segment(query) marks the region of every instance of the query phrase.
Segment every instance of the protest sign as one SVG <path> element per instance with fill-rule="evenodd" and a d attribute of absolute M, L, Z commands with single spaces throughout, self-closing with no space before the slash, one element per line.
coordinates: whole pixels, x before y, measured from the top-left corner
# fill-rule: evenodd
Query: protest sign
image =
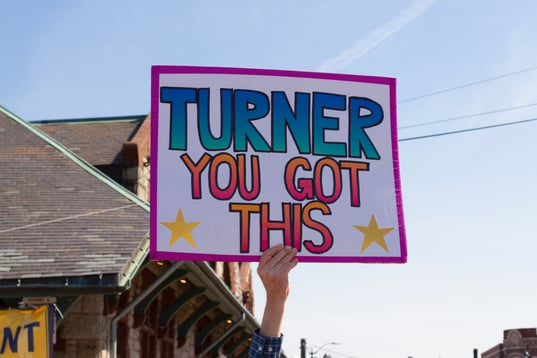
<path fill-rule="evenodd" d="M 300 261 L 319 262 L 363 262 L 406 263 L 406 245 L 401 196 L 396 125 L 395 78 L 291 71 L 210 67 L 153 66 L 151 98 L 151 259 L 167 260 L 256 261 L 266 248 L 282 243 L 297 248 Z"/>

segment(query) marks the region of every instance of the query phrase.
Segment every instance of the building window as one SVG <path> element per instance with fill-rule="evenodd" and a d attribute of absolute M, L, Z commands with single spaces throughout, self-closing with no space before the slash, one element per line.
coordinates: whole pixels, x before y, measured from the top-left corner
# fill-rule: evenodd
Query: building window
<path fill-rule="evenodd" d="M 157 336 L 158 332 L 158 324 L 159 304 L 158 299 L 154 299 L 145 312 L 145 319 L 140 328 L 141 358 L 157 358 L 157 344 L 158 340 Z M 142 287 L 142 291 L 148 287 L 157 277 L 155 274 L 148 270 L 142 270 L 142 277 L 143 282 Z"/>
<path fill-rule="evenodd" d="M 158 329 L 158 300 L 154 300 L 149 307 L 146 316 L 144 323 L 141 328 L 141 354 L 142 358 L 153 358 L 157 357 L 157 345 L 158 337 L 157 339 Z"/>
<path fill-rule="evenodd" d="M 117 327 L 117 351 L 116 353 L 118 358 L 130 358 L 129 345 L 129 333 L 128 316 L 126 315 L 119 320 Z M 129 302 L 131 291 L 129 290 L 124 292 L 120 296 L 118 305 L 117 312 L 120 312 L 123 308 L 127 306 Z"/>
<path fill-rule="evenodd" d="M 145 319 L 140 328 L 140 334 L 141 358 L 173 358 L 179 356 L 176 354 L 177 342 L 177 320 L 175 315 L 170 321 L 167 327 L 159 327 L 159 320 L 161 312 L 165 309 L 177 299 L 177 293 L 173 288 L 168 287 L 152 301 L 145 314 Z M 148 270 L 143 270 L 142 275 L 143 279 L 142 290 L 149 286 L 150 283 L 155 281 L 157 276 Z"/>
<path fill-rule="evenodd" d="M 177 327 L 175 315 L 170 322 L 164 334 L 160 340 L 160 358 L 174 358 L 175 347 Z M 162 298 L 162 308 L 166 307 L 174 301 L 175 297 L 174 291 L 169 288 L 164 291 Z"/>

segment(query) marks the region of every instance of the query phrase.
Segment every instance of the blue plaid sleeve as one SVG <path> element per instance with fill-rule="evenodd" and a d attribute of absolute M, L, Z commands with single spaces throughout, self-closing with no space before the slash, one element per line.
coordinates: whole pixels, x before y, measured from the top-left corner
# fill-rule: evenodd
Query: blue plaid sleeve
<path fill-rule="evenodd" d="M 279 337 L 264 337 L 259 334 L 259 329 L 256 329 L 253 334 L 252 339 L 249 350 L 248 358 L 279 358 L 281 353 L 281 349 L 283 338 L 283 334 Z"/>

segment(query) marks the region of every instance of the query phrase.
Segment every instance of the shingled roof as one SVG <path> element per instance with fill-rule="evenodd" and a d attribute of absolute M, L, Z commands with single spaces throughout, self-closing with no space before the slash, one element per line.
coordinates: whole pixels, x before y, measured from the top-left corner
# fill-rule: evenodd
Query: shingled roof
<path fill-rule="evenodd" d="M 52 281 L 67 286 L 76 282 L 87 283 L 91 281 L 93 286 L 104 284 L 111 286 L 124 285 L 130 270 L 139 258 L 146 256 L 147 234 L 149 223 L 149 205 L 105 176 L 57 142 L 0 106 L 0 293 L 17 288 L 45 286 Z"/>
<path fill-rule="evenodd" d="M 215 319 L 201 330 L 201 336 L 206 338 L 216 328 L 220 332 L 204 351 L 223 348 L 247 353 L 249 345 L 248 338 L 259 325 L 254 316 L 208 264 L 202 261 L 148 263 L 149 239 L 149 205 L 121 186 L 64 146 L 37 128 L 0 107 L 0 309 L 30 305 L 30 297 L 37 297 L 35 301 L 54 299 L 56 310 L 55 320 L 57 328 L 80 297 L 87 294 L 102 294 L 112 311 L 118 301 L 118 292 L 127 289 L 132 278 L 140 272 L 146 263 L 158 269 L 159 277 L 141 291 L 118 312 L 110 322 L 110 348 L 115 347 L 117 320 L 132 311 L 135 317 L 137 305 L 149 304 L 164 290 L 174 284 L 179 275 L 187 280 L 184 293 L 165 309 L 164 317 L 174 315 L 187 301 L 190 308 L 181 311 L 182 322 L 177 326 L 177 339 L 186 339 L 186 332 L 214 310 Z M 150 145 L 140 138 L 140 130 L 135 139 L 119 136 L 117 142 L 123 146 L 126 141 L 141 147 Z M 79 152 L 87 161 L 91 149 L 87 148 Z M 232 319 L 234 325 L 222 327 L 224 319 Z M 70 123 L 66 128 L 74 128 L 79 125 Z M 75 312 L 70 320 L 79 320 Z M 142 153 L 149 148 L 138 148 Z M 69 137 L 56 139 L 69 141 Z M 129 299 L 130 295 L 120 296 Z"/>
<path fill-rule="evenodd" d="M 122 144 L 130 140 L 144 120 L 147 115 L 139 115 L 137 116 L 97 118 L 69 120 L 40 121 L 31 123 L 36 127 L 48 134 L 50 137 L 54 138 L 64 145 L 71 151 L 79 155 L 83 153 L 82 157 L 90 163 L 94 165 L 107 165 L 120 164 L 123 162 L 122 153 Z"/>

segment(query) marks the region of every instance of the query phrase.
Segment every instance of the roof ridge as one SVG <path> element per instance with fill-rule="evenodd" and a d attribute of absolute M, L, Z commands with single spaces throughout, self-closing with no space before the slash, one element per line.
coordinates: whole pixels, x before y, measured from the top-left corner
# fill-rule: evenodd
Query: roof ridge
<path fill-rule="evenodd" d="M 143 121 L 148 114 L 139 114 L 137 115 L 116 116 L 106 117 L 92 117 L 74 118 L 52 119 L 46 119 L 40 120 L 30 121 L 30 123 L 35 124 L 63 124 L 67 123 L 80 124 L 86 123 L 107 122 L 118 122 L 139 121 Z"/>
<path fill-rule="evenodd" d="M 139 197 L 111 179 L 95 167 L 70 150 L 62 144 L 39 129 L 16 115 L 0 105 L 0 112 L 15 121 L 46 142 L 80 167 L 85 171 L 113 189 L 121 195 L 125 197 L 139 206 L 143 209 L 149 212 L 149 203 Z"/>

